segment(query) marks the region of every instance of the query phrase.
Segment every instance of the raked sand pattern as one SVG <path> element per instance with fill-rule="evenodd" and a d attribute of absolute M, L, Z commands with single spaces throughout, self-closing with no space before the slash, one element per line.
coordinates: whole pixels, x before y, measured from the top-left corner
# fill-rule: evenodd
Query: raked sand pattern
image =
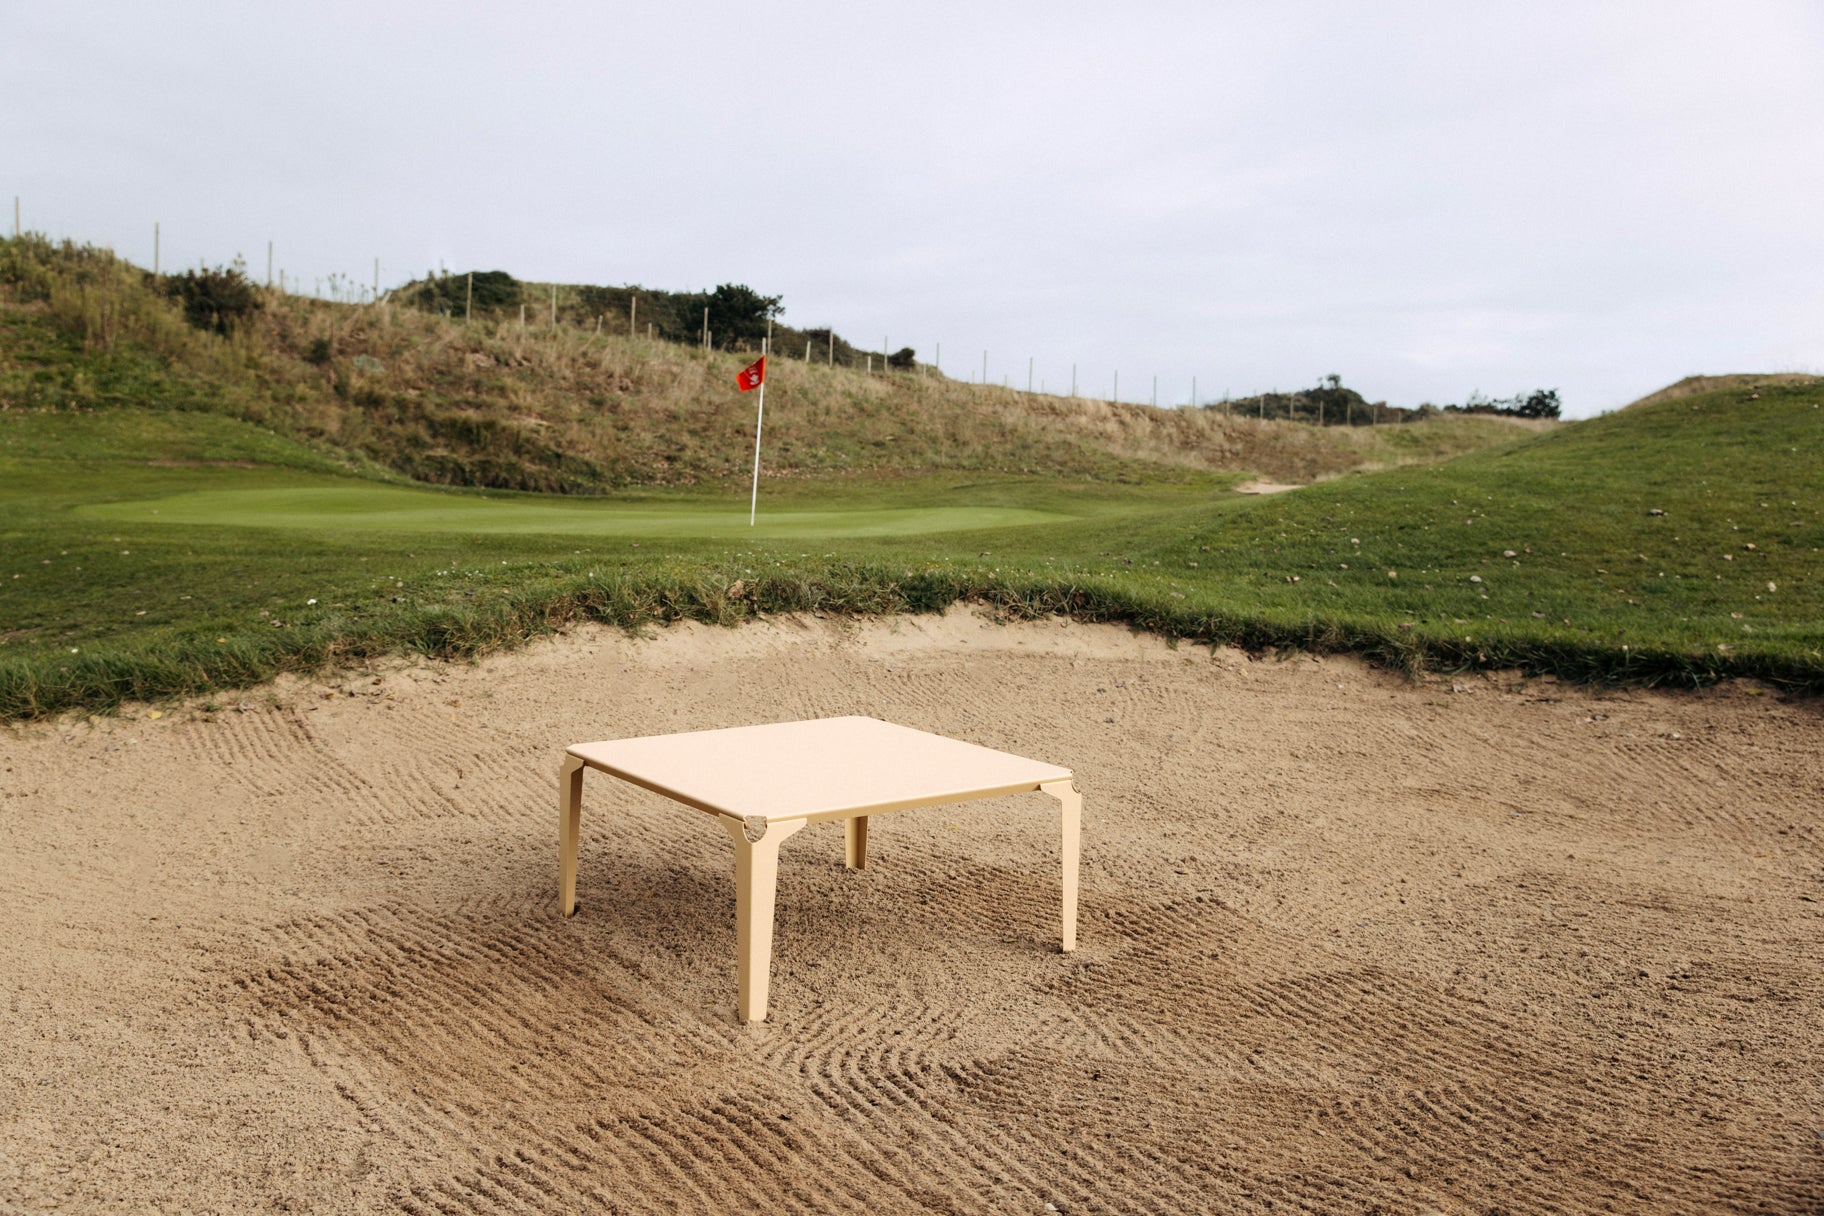
<path fill-rule="evenodd" d="M 730 632 L 686 625 L 640 640 L 593 628 L 475 666 L 405 665 L 170 709 L 8 731 L 0 790 L 0 1211 L 537 1213 L 766 1212 L 1791 1212 L 1824 1211 L 1824 712 L 1741 686 L 1695 694 L 1609 693 L 1477 676 L 1409 681 L 1344 660 L 1260 659 L 1060 621 L 1004 626 L 961 612 L 886 623 L 782 620 Z M 709 820 L 598 776 L 587 782 L 578 918 L 555 916 L 555 770 L 561 745 L 580 740 L 850 713 L 869 714 L 1074 767 L 1086 795 L 1082 948 L 1058 954 L 1055 804 L 1040 795 L 877 818 L 866 872 L 845 872 L 838 825 L 809 827 L 783 850 L 770 1023 L 735 1024 L 731 849 Z"/>

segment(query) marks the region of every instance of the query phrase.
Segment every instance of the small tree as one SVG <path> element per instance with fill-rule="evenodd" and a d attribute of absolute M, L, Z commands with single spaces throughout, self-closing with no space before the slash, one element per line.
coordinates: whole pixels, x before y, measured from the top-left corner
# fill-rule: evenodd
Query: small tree
<path fill-rule="evenodd" d="M 1557 390 L 1537 389 L 1520 402 L 1515 411 L 1521 417 L 1558 419 L 1561 409 Z"/>
<path fill-rule="evenodd" d="M 764 296 L 743 284 L 723 284 L 707 295 L 703 301 L 708 311 L 708 327 L 720 346 L 744 341 L 755 342 L 767 335 L 769 321 L 778 317 L 783 311 L 780 296 Z"/>

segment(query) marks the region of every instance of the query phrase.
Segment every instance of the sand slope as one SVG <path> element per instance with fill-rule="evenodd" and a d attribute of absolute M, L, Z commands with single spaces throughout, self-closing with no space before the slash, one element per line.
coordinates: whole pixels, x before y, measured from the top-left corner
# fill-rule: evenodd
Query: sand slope
<path fill-rule="evenodd" d="M 234 704 L 8 732 L 0 790 L 0 1211 L 338 1212 L 977 1211 L 1726 1211 L 1816 1212 L 1824 1202 L 1824 726 L 1817 706 L 1734 688 L 1697 695 L 1611 694 L 1477 678 L 1410 683 L 1347 661 L 1260 660 L 1056 621 L 1001 627 L 961 613 L 863 625 L 787 620 L 731 632 L 686 626 L 641 641 L 594 629 L 473 667 L 406 666 L 334 684 L 286 683 Z M 555 918 L 554 770 L 562 743 L 621 735 L 861 712 L 1074 766 L 1087 796 L 1082 949 L 1057 954 L 1055 810 L 1041 795 L 877 818 L 866 873 L 843 870 L 839 826 L 807 828 L 783 853 L 771 1023 L 735 1025 L 731 848 L 707 821 L 596 777 L 587 788 L 579 918 Z"/>

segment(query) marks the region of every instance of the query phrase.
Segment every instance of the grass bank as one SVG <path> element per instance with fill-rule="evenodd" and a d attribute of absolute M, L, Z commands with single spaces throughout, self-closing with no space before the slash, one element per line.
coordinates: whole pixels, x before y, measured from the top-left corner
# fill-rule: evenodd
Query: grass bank
<path fill-rule="evenodd" d="M 1794 690 L 1824 691 L 1824 387 L 1747 384 L 1650 404 L 1437 464 L 1350 476 L 1273 497 L 1233 494 L 1234 476 L 1165 467 L 1130 483 L 992 474 L 780 481 L 763 485 L 763 520 L 818 517 L 792 531 L 744 528 L 745 491 L 724 485 L 648 489 L 596 505 L 587 527 L 551 528 L 549 497 L 392 489 L 352 479 L 334 458 L 242 422 L 140 411 L 0 413 L 0 713 L 15 719 L 246 685 L 282 672 L 397 651 L 462 658 L 588 619 L 627 627 L 682 618 L 724 623 L 770 612 L 918 612 L 969 599 L 1017 615 L 1052 613 L 1126 623 L 1201 642 L 1355 652 L 1394 667 L 1511 667 L 1583 680 L 1693 685 L 1731 676 L 1754 676 Z M 272 512 L 290 496 L 328 491 L 364 494 L 359 512 Z"/>

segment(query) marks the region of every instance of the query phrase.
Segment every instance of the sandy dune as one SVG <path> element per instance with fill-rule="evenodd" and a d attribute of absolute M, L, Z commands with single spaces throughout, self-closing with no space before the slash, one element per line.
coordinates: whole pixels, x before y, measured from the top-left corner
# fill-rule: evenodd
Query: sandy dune
<path fill-rule="evenodd" d="M 685 626 L 643 641 L 593 629 L 472 667 L 403 666 L 332 684 L 290 682 L 223 703 L 5 733 L 0 792 L 0 1212 L 1047 1211 L 1819 1211 L 1824 1204 L 1824 729 L 1819 706 L 1735 687 L 1695 695 L 1615 694 L 1476 678 L 1413 683 L 1345 661 L 1258 660 L 1058 621 L 1004 627 L 959 614 L 865 624 L 786 620 L 732 632 Z M 578 919 L 555 918 L 554 770 L 562 743 L 620 735 L 861 712 L 1074 766 L 1087 796 L 1082 949 L 1057 953 L 1054 805 L 1041 795 L 877 818 L 866 873 L 843 870 L 839 826 L 807 828 L 784 851 L 770 1024 L 735 1025 L 731 846 L 707 821 L 600 778 L 588 785 Z"/>

